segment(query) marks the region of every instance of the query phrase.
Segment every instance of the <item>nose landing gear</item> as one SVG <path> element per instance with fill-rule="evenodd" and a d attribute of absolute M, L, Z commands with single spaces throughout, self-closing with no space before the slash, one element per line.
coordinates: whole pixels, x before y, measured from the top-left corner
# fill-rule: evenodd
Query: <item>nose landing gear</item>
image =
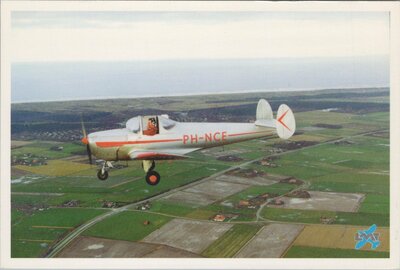
<path fill-rule="evenodd" d="M 102 166 L 102 168 L 98 171 L 97 176 L 99 180 L 103 181 L 107 179 L 109 174 L 108 175 L 108 170 L 113 167 L 111 163 L 112 162 L 106 161 L 105 161 Z"/>

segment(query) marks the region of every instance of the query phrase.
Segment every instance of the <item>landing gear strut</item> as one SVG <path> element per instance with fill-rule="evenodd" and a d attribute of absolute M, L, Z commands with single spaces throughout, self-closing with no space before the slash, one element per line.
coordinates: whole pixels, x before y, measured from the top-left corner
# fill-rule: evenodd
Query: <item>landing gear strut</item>
<path fill-rule="evenodd" d="M 155 167 L 155 162 L 151 160 L 143 160 L 142 166 L 146 173 L 145 179 L 148 185 L 157 185 L 160 181 L 161 178 L 159 173 L 153 170 Z"/>
<path fill-rule="evenodd" d="M 108 175 L 108 170 L 113 167 L 112 165 L 109 161 L 105 161 L 102 166 L 102 168 L 98 171 L 97 176 L 99 180 L 103 181 L 107 179 L 109 174 Z"/>

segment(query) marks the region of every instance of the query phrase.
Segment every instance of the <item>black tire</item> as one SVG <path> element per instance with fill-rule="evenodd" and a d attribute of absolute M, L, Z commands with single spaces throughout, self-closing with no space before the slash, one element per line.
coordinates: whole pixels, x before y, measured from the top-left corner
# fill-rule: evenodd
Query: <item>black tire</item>
<path fill-rule="evenodd" d="M 147 183 L 148 184 L 153 186 L 158 184 L 160 182 L 161 178 L 159 173 L 155 171 L 149 171 L 146 175 L 145 179 Z"/>
<path fill-rule="evenodd" d="M 97 174 L 98 179 L 102 181 L 106 180 L 108 177 L 108 172 L 106 171 L 105 170 L 103 175 L 101 170 L 99 170 Z"/>

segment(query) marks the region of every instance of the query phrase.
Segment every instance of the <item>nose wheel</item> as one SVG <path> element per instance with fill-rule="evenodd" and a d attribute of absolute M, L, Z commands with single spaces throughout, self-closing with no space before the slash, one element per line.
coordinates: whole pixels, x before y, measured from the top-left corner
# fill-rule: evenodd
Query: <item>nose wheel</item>
<path fill-rule="evenodd" d="M 100 170 L 98 171 L 97 176 L 99 180 L 103 181 L 107 179 L 109 175 L 108 170 L 113 167 L 110 161 L 105 161 L 102 166 Z"/>
<path fill-rule="evenodd" d="M 108 177 L 108 172 L 106 171 L 102 172 L 102 170 L 99 170 L 97 174 L 98 179 L 102 181 L 106 180 Z"/>
<path fill-rule="evenodd" d="M 159 173 L 155 171 L 151 171 L 147 172 L 145 179 L 148 184 L 151 185 L 157 185 L 160 181 L 161 178 Z"/>

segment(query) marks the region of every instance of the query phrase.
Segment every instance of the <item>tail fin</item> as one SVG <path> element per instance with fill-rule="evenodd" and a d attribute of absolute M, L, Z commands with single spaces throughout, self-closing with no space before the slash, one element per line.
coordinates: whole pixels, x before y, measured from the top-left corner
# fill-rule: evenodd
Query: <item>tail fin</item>
<path fill-rule="evenodd" d="M 257 106 L 256 116 L 256 120 L 271 120 L 273 119 L 273 115 L 271 107 L 269 103 L 264 99 L 260 99 Z"/>
<path fill-rule="evenodd" d="M 273 115 L 271 107 L 269 103 L 264 99 L 260 99 L 257 106 L 256 117 L 255 125 L 259 126 L 270 127 L 275 127 L 275 122 L 273 118 Z"/>
<path fill-rule="evenodd" d="M 285 104 L 281 104 L 278 109 L 276 121 L 276 129 L 278 136 L 282 139 L 288 139 L 294 134 L 296 127 L 296 125 L 294 115 L 291 109 Z"/>
<path fill-rule="evenodd" d="M 269 103 L 265 99 L 260 99 L 258 103 L 256 114 L 256 118 L 255 125 L 260 126 L 272 128 L 276 128 L 276 132 L 281 139 L 288 139 L 294 134 L 296 126 L 294 116 L 292 111 L 287 105 L 283 104 L 278 108 L 277 119 L 273 119 L 273 115 L 271 107 Z"/>

